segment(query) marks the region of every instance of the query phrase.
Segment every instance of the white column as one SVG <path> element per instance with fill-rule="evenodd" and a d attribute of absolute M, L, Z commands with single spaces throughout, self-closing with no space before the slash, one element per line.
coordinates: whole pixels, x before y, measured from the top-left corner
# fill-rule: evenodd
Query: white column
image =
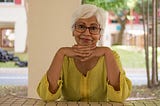
<path fill-rule="evenodd" d="M 29 77 L 28 90 L 28 97 L 37 98 L 39 98 L 36 91 L 38 84 L 42 77 L 49 67 L 56 51 L 61 47 L 64 46 L 72 46 L 73 44 L 73 38 L 70 26 L 71 26 L 71 16 L 76 7 L 80 5 L 81 0 L 68 0 L 70 1 L 62 0 L 29 0 L 29 4 L 28 25 L 28 37 L 29 45 L 28 49 L 29 61 L 29 74 L 28 79 Z"/>

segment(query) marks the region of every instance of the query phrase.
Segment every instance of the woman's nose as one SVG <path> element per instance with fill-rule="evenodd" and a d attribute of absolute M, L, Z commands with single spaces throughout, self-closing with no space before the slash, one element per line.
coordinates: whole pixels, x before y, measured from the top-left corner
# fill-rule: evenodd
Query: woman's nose
<path fill-rule="evenodd" d="M 86 35 L 91 35 L 90 30 L 89 32 L 89 28 L 87 28 L 84 33 Z"/>

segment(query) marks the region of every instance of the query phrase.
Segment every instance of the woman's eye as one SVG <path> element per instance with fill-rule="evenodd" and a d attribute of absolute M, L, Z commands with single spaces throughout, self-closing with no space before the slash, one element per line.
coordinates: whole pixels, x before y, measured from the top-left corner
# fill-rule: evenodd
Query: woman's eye
<path fill-rule="evenodd" d="M 97 30 L 98 28 L 93 26 L 89 28 L 92 30 Z"/>
<path fill-rule="evenodd" d="M 78 28 L 83 29 L 85 29 L 87 27 L 83 25 L 79 25 Z"/>

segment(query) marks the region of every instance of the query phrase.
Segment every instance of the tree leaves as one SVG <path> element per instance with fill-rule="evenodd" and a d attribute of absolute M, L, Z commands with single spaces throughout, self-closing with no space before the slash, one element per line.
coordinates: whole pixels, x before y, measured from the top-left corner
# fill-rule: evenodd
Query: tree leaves
<path fill-rule="evenodd" d="M 121 10 L 121 11 L 125 9 L 126 9 L 127 6 L 126 1 L 127 0 L 83 0 L 83 3 L 88 4 L 93 4 L 99 7 L 101 7 L 107 11 L 115 11 L 113 12 L 118 13 L 119 10 Z M 129 9 L 128 7 L 127 9 Z"/>

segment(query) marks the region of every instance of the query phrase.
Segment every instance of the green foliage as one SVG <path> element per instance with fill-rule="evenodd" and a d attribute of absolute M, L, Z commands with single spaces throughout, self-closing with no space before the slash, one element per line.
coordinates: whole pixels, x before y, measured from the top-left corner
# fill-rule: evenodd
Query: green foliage
<path fill-rule="evenodd" d="M 152 13 L 152 0 L 144 0 L 144 2 L 142 2 L 142 0 L 138 0 L 137 3 L 134 9 L 137 13 L 142 14 L 142 7 L 143 7 L 143 5 L 144 5 L 144 13 L 147 14 L 147 6 L 149 1 L 149 12 L 151 14 Z M 144 4 L 143 3 L 144 3 Z"/>
<path fill-rule="evenodd" d="M 123 67 L 128 68 L 145 68 L 145 55 L 143 51 L 138 51 L 138 49 L 136 47 L 132 46 L 112 46 L 113 51 L 114 50 L 119 54 L 121 62 L 122 62 Z"/>
<path fill-rule="evenodd" d="M 142 0 L 82 0 L 83 3 L 86 4 L 93 4 L 99 7 L 101 7 L 105 9 L 107 11 L 112 11 L 118 15 L 118 17 L 120 12 L 121 14 L 124 10 L 128 10 L 132 7 L 128 7 L 130 6 L 134 7 L 134 9 L 137 13 L 142 14 L 142 2 L 143 4 Z M 150 14 L 152 11 L 152 0 L 143 0 L 144 1 L 144 5 L 145 7 L 143 8 L 147 8 L 147 1 L 149 1 Z M 130 5 L 127 5 L 128 2 Z M 145 11 L 146 13 L 146 10 Z"/>
<path fill-rule="evenodd" d="M 129 0 L 127 1 L 127 5 L 130 9 L 134 9 L 136 5 L 137 1 L 138 0 Z"/>
<path fill-rule="evenodd" d="M 145 54 L 143 49 L 140 49 L 135 46 L 125 46 L 115 45 L 111 47 L 113 48 L 112 49 L 116 51 L 119 54 L 121 62 L 122 62 L 123 67 L 128 68 L 143 68 L 147 67 L 145 65 Z M 151 68 L 152 54 L 152 47 L 149 47 L 149 64 Z M 158 46 L 157 50 L 158 60 L 157 59 L 158 63 L 158 68 L 160 68 L 160 49 Z"/>
<path fill-rule="evenodd" d="M 129 9 L 127 6 L 126 1 L 128 0 L 83 0 L 83 3 L 86 4 L 93 4 L 99 7 L 101 7 L 106 10 L 109 11 L 114 11 L 116 13 L 120 12 L 118 11 L 123 11 L 125 9 Z"/>

